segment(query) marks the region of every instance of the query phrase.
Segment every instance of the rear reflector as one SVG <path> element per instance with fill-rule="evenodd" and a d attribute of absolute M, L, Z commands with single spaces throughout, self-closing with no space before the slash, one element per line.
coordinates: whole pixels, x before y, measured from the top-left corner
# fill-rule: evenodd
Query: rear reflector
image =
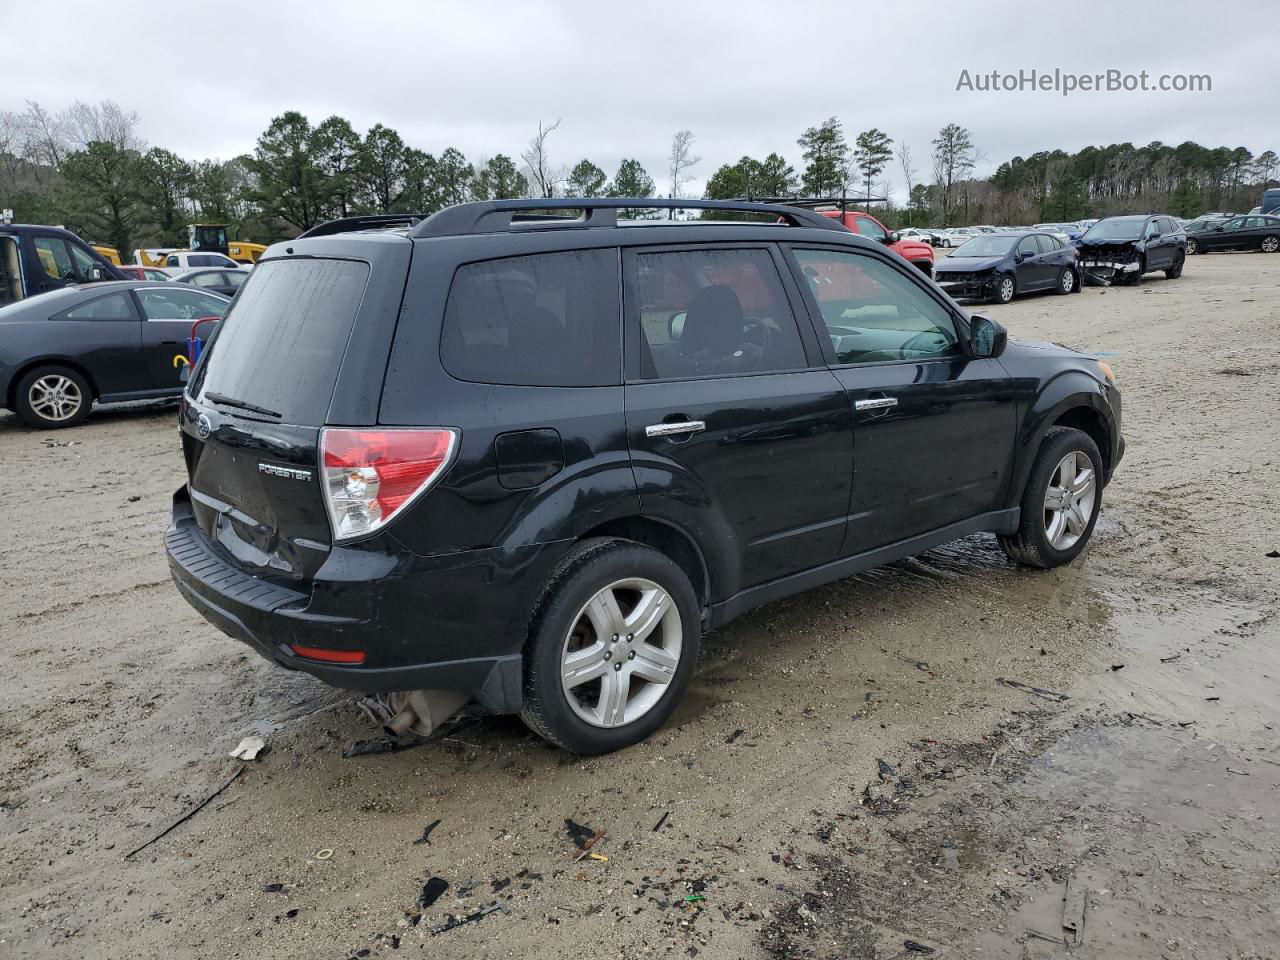
<path fill-rule="evenodd" d="M 332 663 L 347 664 L 362 664 L 365 659 L 365 652 L 359 651 L 324 649 L 293 644 L 289 647 L 297 656 L 312 660 Z"/>
<path fill-rule="evenodd" d="M 321 439 L 323 458 L 325 495 L 335 542 L 367 535 L 383 527 L 441 476 L 451 461 L 457 445 L 458 431 L 450 429 L 374 429 L 324 428 Z"/>

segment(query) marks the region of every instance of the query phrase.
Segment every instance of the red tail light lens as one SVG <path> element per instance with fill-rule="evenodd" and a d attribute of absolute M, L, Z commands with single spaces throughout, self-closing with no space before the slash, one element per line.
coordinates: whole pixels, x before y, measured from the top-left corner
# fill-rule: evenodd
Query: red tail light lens
<path fill-rule="evenodd" d="M 458 431 L 449 429 L 402 429 L 384 430 L 325 428 L 321 436 L 326 500 L 335 540 L 345 540 L 365 535 L 380 529 L 440 477 L 451 462 L 458 441 Z"/>

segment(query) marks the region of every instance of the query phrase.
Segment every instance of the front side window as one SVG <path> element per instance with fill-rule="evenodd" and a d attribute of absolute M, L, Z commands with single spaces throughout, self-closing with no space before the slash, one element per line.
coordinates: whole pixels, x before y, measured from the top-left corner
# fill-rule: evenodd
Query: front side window
<path fill-rule="evenodd" d="M 198 273 L 189 280 L 196 286 L 209 287 L 217 286 L 222 284 L 222 275 L 216 272 L 212 272 Z"/>
<path fill-rule="evenodd" d="M 446 371 L 457 379 L 476 382 L 534 386 L 611 386 L 621 383 L 621 360 L 617 250 L 604 249 L 551 253 L 464 264 L 456 271 L 446 305 L 441 342 L 441 358 Z"/>
<path fill-rule="evenodd" d="M 206 317 L 222 317 L 228 306 L 226 301 L 194 290 L 143 288 L 135 291 L 142 308 L 145 319 L 153 321 L 172 320 L 191 321 Z"/>
<path fill-rule="evenodd" d="M 1017 252 L 1020 257 L 1031 256 L 1035 256 L 1039 251 L 1036 238 L 1035 236 L 1026 236 L 1020 241 Z"/>
<path fill-rule="evenodd" d="M 92 300 L 68 311 L 65 316 L 68 320 L 129 320 L 134 317 L 124 294 L 115 293 Z"/>
<path fill-rule="evenodd" d="M 72 244 L 68 245 L 73 263 L 73 269 L 79 282 L 86 283 L 96 279 L 95 275 L 98 265 L 90 255 L 80 248 Z"/>
<path fill-rule="evenodd" d="M 856 217 L 855 221 L 858 233 L 871 239 L 880 240 L 886 237 L 886 233 L 877 222 L 869 218 L 863 217 Z"/>
<path fill-rule="evenodd" d="M 867 363 L 959 357 L 962 353 L 952 315 L 909 277 L 876 257 L 828 250 L 798 249 L 793 252 L 824 321 L 838 364 Z"/>
<path fill-rule="evenodd" d="M 774 260 L 767 249 L 690 249 L 677 251 L 640 253 L 634 259 L 633 275 L 627 277 L 633 322 L 639 322 L 642 379 L 660 379 L 735 375 L 804 369 L 807 363 L 797 324 L 784 292 Z"/>
<path fill-rule="evenodd" d="M 51 278 L 74 282 L 78 279 L 65 243 L 60 237 L 36 236 L 33 241 L 37 256 L 46 275 Z"/>

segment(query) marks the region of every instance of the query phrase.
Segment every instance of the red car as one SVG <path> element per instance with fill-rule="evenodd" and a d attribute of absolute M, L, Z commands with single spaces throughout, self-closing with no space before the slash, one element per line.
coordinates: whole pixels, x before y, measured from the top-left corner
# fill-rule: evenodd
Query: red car
<path fill-rule="evenodd" d="M 166 281 L 171 278 L 162 271 L 155 268 L 147 267 L 136 265 L 125 265 L 115 268 L 131 279 L 146 280 L 157 280 Z"/>
<path fill-rule="evenodd" d="M 920 241 L 900 237 L 896 231 L 890 232 L 872 215 L 863 211 L 831 209 L 815 211 L 841 221 L 850 231 L 883 243 L 920 269 L 928 276 L 933 276 L 934 260 L 934 251 L 931 245 Z"/>

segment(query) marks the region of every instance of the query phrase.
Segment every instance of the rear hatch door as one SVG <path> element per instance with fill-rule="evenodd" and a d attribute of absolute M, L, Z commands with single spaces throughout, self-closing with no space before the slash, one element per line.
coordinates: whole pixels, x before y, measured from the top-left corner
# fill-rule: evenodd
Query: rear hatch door
<path fill-rule="evenodd" d="M 193 375 L 180 418 L 193 512 L 202 531 L 229 560 L 246 572 L 293 584 L 311 578 L 329 554 L 331 534 L 322 486 L 319 445 L 321 428 L 327 424 L 368 425 L 375 423 L 386 360 L 404 288 L 412 246 L 406 238 L 386 236 L 355 240 L 344 238 L 291 242 L 289 251 L 307 254 L 265 259 L 258 264 L 211 341 Z"/>

